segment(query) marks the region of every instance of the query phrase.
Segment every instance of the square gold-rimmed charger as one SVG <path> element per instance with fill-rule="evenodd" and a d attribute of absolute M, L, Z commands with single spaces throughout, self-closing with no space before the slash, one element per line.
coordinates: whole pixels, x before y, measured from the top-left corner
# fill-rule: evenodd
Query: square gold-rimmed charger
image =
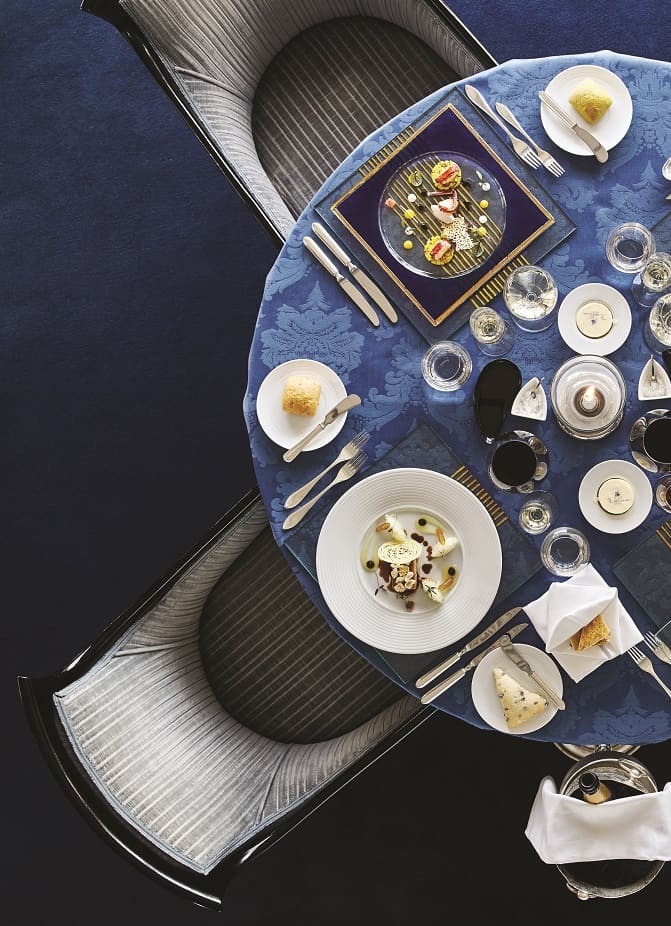
<path fill-rule="evenodd" d="M 406 131 L 393 145 L 388 145 L 361 168 L 359 177 L 331 203 L 331 212 L 355 238 L 375 264 L 382 269 L 430 325 L 436 327 L 506 267 L 556 221 L 551 212 L 451 102 L 441 108 L 418 129 Z M 434 269 L 423 259 L 423 246 L 428 239 L 440 233 L 441 227 L 431 214 L 426 197 L 419 196 L 411 203 L 406 196 L 421 191 L 409 181 L 416 171 L 423 176 L 423 190 L 434 189 L 429 178 L 432 164 L 449 157 L 459 163 L 460 157 L 471 166 L 469 176 L 470 188 L 459 188 L 468 217 L 477 224 L 479 200 L 501 193 L 505 207 L 505 221 L 488 231 L 483 260 L 471 260 L 466 253 L 457 265 L 454 260 L 430 277 L 422 269 L 422 261 L 430 272 Z M 391 183 L 398 196 L 398 225 L 402 236 L 405 207 L 413 210 L 417 215 L 405 225 L 412 226 L 413 260 L 404 260 L 397 247 L 391 247 L 381 227 L 380 213 Z M 481 191 L 475 171 L 479 166 L 481 175 L 490 182 L 490 191 Z M 407 167 L 407 177 L 402 169 L 405 163 Z M 407 188 L 405 203 L 401 198 Z"/>
<path fill-rule="evenodd" d="M 508 144 L 495 133 L 485 118 L 468 100 L 458 87 L 453 87 L 426 105 L 424 109 L 415 108 L 412 122 L 380 144 L 363 165 L 340 175 L 337 182 L 328 184 L 314 206 L 316 213 L 358 265 L 384 290 L 396 307 L 430 344 L 450 337 L 467 321 L 474 307 L 490 304 L 501 292 L 507 276 L 515 266 L 537 263 L 576 230 L 574 223 L 543 184 L 547 182 L 550 189 L 556 178 L 530 169 L 516 159 Z M 555 220 L 534 236 L 522 235 L 517 243 L 521 250 L 498 270 L 494 269 L 504 253 L 509 254 L 514 248 L 496 250 L 494 265 L 483 266 L 477 274 L 468 274 L 462 277 L 462 300 L 445 315 L 455 299 L 450 300 L 442 280 L 437 295 L 430 285 L 428 295 L 435 303 L 432 315 L 430 302 L 418 291 L 435 282 L 411 272 L 395 260 L 381 239 L 377 218 L 378 201 L 372 195 L 361 213 L 373 218 L 371 234 L 359 227 L 361 216 L 349 216 L 350 207 L 371 190 L 385 170 L 391 175 L 414 154 L 420 156 L 431 150 L 450 150 L 454 140 L 447 140 L 445 118 L 455 123 L 473 151 L 473 160 L 478 160 L 479 152 L 492 153 L 493 170 L 520 195 L 520 183 L 541 206 L 540 225 L 549 222 L 548 215 Z M 425 126 L 428 133 L 438 132 L 438 141 L 426 143 Z M 355 235 L 342 220 L 341 216 L 357 231 Z M 469 296 L 463 294 L 472 287 L 475 291 Z M 392 159 L 395 152 L 401 152 L 397 160 Z M 530 201 L 522 189 L 524 201 Z M 371 236 L 377 235 L 377 245 Z M 435 321 L 443 314 L 443 321 Z"/>

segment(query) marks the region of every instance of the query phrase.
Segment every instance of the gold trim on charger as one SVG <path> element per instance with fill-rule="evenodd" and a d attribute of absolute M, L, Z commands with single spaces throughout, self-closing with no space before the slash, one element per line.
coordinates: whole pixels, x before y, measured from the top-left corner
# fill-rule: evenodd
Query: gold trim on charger
<path fill-rule="evenodd" d="M 479 290 L 485 291 L 485 284 L 498 275 L 497 280 L 490 284 L 492 295 L 485 294 L 484 299 L 492 298 L 501 291 L 506 275 L 501 272 L 520 254 L 520 263 L 529 263 L 521 253 L 526 246 L 555 222 L 554 217 L 522 182 L 456 108 L 451 102 L 441 109 L 418 130 L 408 127 L 358 169 L 363 177 L 331 206 L 331 210 L 370 255 L 392 279 L 410 301 L 435 328 L 471 296 L 474 305 L 487 303 L 481 300 Z M 393 271 L 375 252 L 344 217 L 338 208 L 340 204 L 402 150 L 420 133 L 437 118 L 448 110 L 454 113 L 463 124 L 506 173 L 547 218 L 546 222 L 505 256 L 473 286 L 450 305 L 435 319 L 428 312 L 400 280 Z"/>

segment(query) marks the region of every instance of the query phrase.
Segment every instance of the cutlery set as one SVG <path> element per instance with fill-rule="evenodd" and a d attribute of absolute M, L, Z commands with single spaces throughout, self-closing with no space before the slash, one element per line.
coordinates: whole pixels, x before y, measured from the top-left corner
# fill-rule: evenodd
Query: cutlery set
<path fill-rule="evenodd" d="M 390 322 L 394 323 L 398 322 L 398 316 L 390 301 L 378 286 L 356 265 L 352 259 L 321 223 L 315 221 L 312 225 L 312 231 L 346 269 L 377 305 Z M 361 292 L 339 269 L 317 242 L 309 236 L 304 236 L 303 241 L 304 245 L 321 265 L 331 274 L 343 290 L 362 312 L 374 327 L 378 327 L 380 323 L 378 314 Z"/>
<path fill-rule="evenodd" d="M 652 676 L 671 699 L 671 690 L 656 673 L 651 661 L 638 646 L 633 646 L 626 652 L 637 666 L 641 670 Z M 654 634 L 649 631 L 644 634 L 644 641 L 653 654 L 662 662 L 671 665 L 671 649 Z"/>
<path fill-rule="evenodd" d="M 339 465 L 341 466 L 335 477 L 329 484 L 310 500 L 287 516 L 282 525 L 285 530 L 291 529 L 298 524 L 320 498 L 336 485 L 350 479 L 360 471 L 367 459 L 367 455 L 362 449 L 371 437 L 367 431 L 360 431 L 345 445 L 334 460 L 318 474 L 298 489 L 289 495 L 284 504 L 285 509 L 291 509 L 300 504 L 317 484 L 330 470 Z M 311 434 L 302 440 L 301 446 L 297 445 L 288 452 L 295 451 L 289 459 L 293 459 L 315 434 Z M 327 414 L 325 421 L 335 409 Z M 356 395 L 348 398 L 358 398 Z"/>

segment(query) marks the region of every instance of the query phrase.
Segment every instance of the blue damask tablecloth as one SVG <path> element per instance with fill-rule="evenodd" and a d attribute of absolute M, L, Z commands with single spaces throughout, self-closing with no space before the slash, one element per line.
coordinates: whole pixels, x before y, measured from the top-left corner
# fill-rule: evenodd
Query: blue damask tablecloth
<path fill-rule="evenodd" d="M 369 456 L 376 461 L 421 422 L 427 422 L 478 477 L 514 521 L 519 508 L 520 497 L 498 492 L 486 477 L 486 447 L 474 424 L 472 395 L 475 378 L 487 359 L 477 350 L 467 326 L 452 336 L 464 344 L 474 359 L 474 375 L 462 391 L 439 398 L 424 386 L 419 363 L 427 342 L 402 316 L 394 327 L 384 320 L 375 330 L 303 248 L 302 241 L 316 217 L 313 205 L 409 124 L 420 122 L 423 113 L 441 99 L 447 88 L 418 103 L 367 138 L 335 172 L 304 211 L 268 276 L 250 354 L 248 389 L 243 403 L 258 482 L 278 545 L 285 546 L 283 499 L 333 458 L 335 450 L 363 426 L 370 431 Z M 602 166 L 594 158 L 569 155 L 547 143 L 567 171 L 559 180 L 540 170 L 535 174 L 577 225 L 575 233 L 540 261 L 556 279 L 561 298 L 577 285 L 593 281 L 607 282 L 629 297 L 632 278 L 613 270 L 604 257 L 604 243 L 611 228 L 630 219 L 652 228 L 668 211 L 668 187 L 659 169 L 671 150 L 671 64 L 607 53 L 511 61 L 468 80 L 493 100 L 505 100 L 535 138 L 544 139 L 537 95 L 560 70 L 579 63 L 601 64 L 620 76 L 631 92 L 634 112 L 632 126 Z M 577 743 L 651 743 L 671 738 L 671 704 L 665 694 L 625 656 L 608 662 L 577 685 L 564 674 L 566 709 L 530 739 Z M 611 565 L 665 519 L 656 507 L 643 525 L 627 535 L 609 536 L 590 528 L 578 510 L 577 491 L 582 476 L 594 463 L 613 458 L 629 459 L 628 435 L 632 422 L 641 413 L 635 390 L 642 365 L 649 355 L 642 336 L 645 313 L 630 299 L 634 319 L 632 335 L 612 357 L 627 378 L 629 391 L 624 421 L 613 435 L 603 440 L 580 442 L 560 431 L 551 414 L 535 428 L 551 449 L 550 474 L 542 485 L 560 499 L 560 523 L 577 526 L 586 532 L 592 547 L 592 562 L 609 584 L 618 585 Z M 260 384 L 269 371 L 281 363 L 301 356 L 316 359 L 335 369 L 349 390 L 363 396 L 363 405 L 351 412 L 337 442 L 299 457 L 290 466 L 282 461 L 282 449 L 267 438 L 258 423 L 254 405 Z M 525 381 L 535 374 L 550 382 L 554 370 L 573 353 L 562 341 L 556 328 L 531 336 L 518 331 L 510 358 L 520 367 Z M 398 684 L 399 678 L 378 652 L 345 632 L 329 611 L 313 578 L 286 549 L 294 573 L 332 627 L 363 655 Z M 439 708 L 487 730 L 471 703 L 469 682 L 465 680 L 433 703 Z M 497 609 L 528 603 L 544 591 L 552 577 L 542 570 Z M 650 619 L 621 586 L 620 596 L 642 631 L 653 628 Z M 346 489 L 346 485 L 329 493 L 321 517 Z M 543 646 L 532 626 L 518 639 Z M 511 155 L 508 163 L 523 176 L 525 168 Z M 671 251 L 671 240 L 658 242 L 658 249 Z M 671 669 L 661 666 L 661 673 L 671 684 Z M 491 303 L 506 313 L 500 295 Z M 411 682 L 406 691 L 418 694 Z"/>

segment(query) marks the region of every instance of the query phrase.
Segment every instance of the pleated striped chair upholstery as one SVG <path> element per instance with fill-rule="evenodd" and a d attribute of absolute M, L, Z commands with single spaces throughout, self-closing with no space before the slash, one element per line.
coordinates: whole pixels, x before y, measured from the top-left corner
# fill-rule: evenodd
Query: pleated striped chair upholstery
<path fill-rule="evenodd" d="M 82 676 L 54 694 L 54 704 L 69 746 L 106 802 L 148 841 L 182 865 L 204 874 L 269 825 L 317 794 L 418 710 L 418 701 L 404 696 L 333 633 L 306 596 L 273 540 L 261 502 L 257 502 L 185 573 L 169 591 Z"/>
<path fill-rule="evenodd" d="M 359 142 L 388 119 L 437 88 L 497 63 L 441 0 L 84 0 L 83 8 L 114 21 L 127 35 L 134 31 L 110 10 L 118 4 L 141 37 L 133 43 L 146 58 L 147 48 L 156 59 L 151 67 L 207 146 L 278 238 L 287 237 L 296 217 L 332 171 Z"/>

